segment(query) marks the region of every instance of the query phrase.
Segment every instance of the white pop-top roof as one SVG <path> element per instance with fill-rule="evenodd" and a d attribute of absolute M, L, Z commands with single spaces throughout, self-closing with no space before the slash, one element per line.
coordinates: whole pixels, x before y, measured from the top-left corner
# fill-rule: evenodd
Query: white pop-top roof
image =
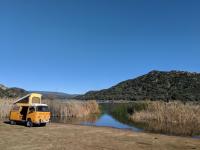
<path fill-rule="evenodd" d="M 34 103 L 33 102 L 31 106 L 49 106 L 46 104 Z"/>
<path fill-rule="evenodd" d="M 13 103 L 17 103 L 26 98 L 32 95 L 38 95 L 36 96 L 40 95 L 40 97 L 43 95 L 35 93 L 31 93 L 29 94 L 28 94 L 24 96 Z"/>

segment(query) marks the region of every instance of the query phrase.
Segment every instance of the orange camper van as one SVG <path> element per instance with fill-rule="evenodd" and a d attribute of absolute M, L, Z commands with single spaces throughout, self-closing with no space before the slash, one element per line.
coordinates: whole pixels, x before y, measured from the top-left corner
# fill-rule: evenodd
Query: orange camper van
<path fill-rule="evenodd" d="M 14 103 L 11 111 L 9 119 L 11 124 L 14 125 L 18 122 L 22 122 L 26 124 L 27 127 L 32 127 L 33 125 L 46 126 L 50 119 L 50 113 L 47 104 L 42 104 L 41 101 L 42 94 L 32 93 L 21 98 Z"/>

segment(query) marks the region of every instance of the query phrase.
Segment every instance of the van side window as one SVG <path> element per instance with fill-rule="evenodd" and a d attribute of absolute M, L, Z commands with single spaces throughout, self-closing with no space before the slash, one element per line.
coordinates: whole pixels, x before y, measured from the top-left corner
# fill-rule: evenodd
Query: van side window
<path fill-rule="evenodd" d="M 37 106 L 37 111 L 40 112 L 48 112 L 49 111 L 47 106 Z"/>

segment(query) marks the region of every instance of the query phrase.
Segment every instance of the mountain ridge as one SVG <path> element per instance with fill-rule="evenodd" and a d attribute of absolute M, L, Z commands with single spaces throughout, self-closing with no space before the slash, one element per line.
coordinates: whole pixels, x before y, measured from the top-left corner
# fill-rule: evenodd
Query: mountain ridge
<path fill-rule="evenodd" d="M 30 93 L 37 93 L 42 94 L 44 99 L 71 99 L 76 96 L 78 95 L 74 94 L 68 94 L 63 92 L 59 92 L 43 91 L 28 91 L 24 89 L 16 87 L 11 87 L 11 88 L 4 86 L 6 85 L 0 84 L 0 98 L 15 98 L 24 96 Z"/>
<path fill-rule="evenodd" d="M 29 93 L 29 92 L 21 88 L 15 87 L 13 87 L 9 88 L 5 86 L 2 84 L 0 84 L 0 98 L 10 98 L 21 97 Z"/>
<path fill-rule="evenodd" d="M 32 93 L 33 92 L 38 93 L 43 95 L 43 98 L 50 99 L 72 99 L 76 96 L 78 95 L 76 94 L 68 94 L 63 92 L 59 92 L 47 91 L 28 91 Z"/>
<path fill-rule="evenodd" d="M 90 91 L 83 95 L 75 97 L 78 99 L 87 100 L 95 99 L 98 100 L 133 100 L 131 101 L 140 100 L 162 100 L 166 101 L 170 100 L 193 101 L 199 101 L 200 99 L 200 73 L 183 71 L 178 71 L 174 70 L 170 71 L 161 71 L 153 70 L 146 74 L 135 78 L 124 81 L 121 82 L 107 89 L 105 89 L 98 91 Z"/>

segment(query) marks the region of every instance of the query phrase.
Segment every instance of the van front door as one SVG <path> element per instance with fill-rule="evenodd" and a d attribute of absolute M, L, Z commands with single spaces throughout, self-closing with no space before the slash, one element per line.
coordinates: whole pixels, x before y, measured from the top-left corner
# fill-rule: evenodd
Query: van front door
<path fill-rule="evenodd" d="M 20 113 L 22 116 L 22 120 L 26 120 L 26 119 L 28 108 L 27 106 L 23 106 L 21 112 Z"/>

